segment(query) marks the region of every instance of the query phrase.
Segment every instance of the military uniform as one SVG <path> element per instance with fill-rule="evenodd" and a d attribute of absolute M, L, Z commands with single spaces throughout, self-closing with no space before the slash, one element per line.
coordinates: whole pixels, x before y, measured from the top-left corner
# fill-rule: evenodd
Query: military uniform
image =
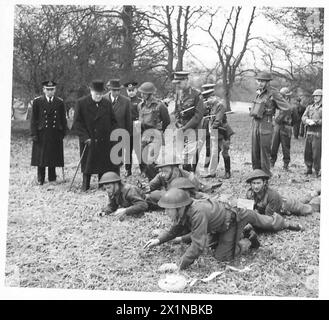
<path fill-rule="evenodd" d="M 316 173 L 318 174 L 321 168 L 321 148 L 322 126 L 322 102 L 318 104 L 315 103 L 307 107 L 302 117 L 302 121 L 306 126 L 306 137 L 304 155 L 304 160 L 309 172 L 312 173 L 312 167 L 314 167 Z M 305 122 L 309 119 L 312 120 L 316 123 L 313 125 L 309 125 Z"/>
<path fill-rule="evenodd" d="M 219 162 L 219 155 L 221 151 L 224 162 L 226 176 L 225 177 L 229 178 L 230 174 L 230 157 L 228 152 L 230 144 L 230 138 L 234 133 L 233 131 L 227 122 L 226 109 L 222 100 L 218 97 L 213 96 L 208 98 L 207 104 L 211 105 L 210 106 L 210 113 L 209 128 L 211 143 L 211 156 L 209 168 L 209 176 L 215 176 L 217 167 Z"/>
<path fill-rule="evenodd" d="M 202 124 L 202 120 L 204 112 L 203 100 L 199 90 L 189 87 L 176 94 L 175 105 L 175 115 L 177 123 L 181 127 L 184 132 L 190 129 L 194 131 L 194 135 L 192 134 L 189 136 L 187 131 L 187 136 L 183 136 L 179 137 L 180 145 L 179 150 L 183 149 L 184 168 L 190 171 L 195 171 L 197 165 L 198 159 L 198 149 L 197 151 L 198 144 L 197 129 L 200 129 Z M 189 110 L 185 112 L 188 108 Z"/>
<path fill-rule="evenodd" d="M 120 207 L 126 208 L 125 214 L 128 216 L 137 216 L 143 214 L 148 208 L 145 198 L 144 194 L 135 186 L 128 184 L 121 184 L 120 190 L 117 194 L 113 195 L 108 195 L 109 202 L 107 206 L 104 211 L 105 214 L 110 214 L 116 211 Z"/>
<path fill-rule="evenodd" d="M 63 100 L 55 96 L 51 98 L 47 98 L 46 96 L 41 96 L 34 99 L 32 105 L 32 110 L 30 126 L 31 135 L 33 140 L 32 150 L 31 165 L 38 167 L 38 182 L 43 185 L 45 178 L 45 167 L 48 167 L 48 177 L 49 181 L 56 181 L 56 174 L 55 167 L 64 167 L 63 139 L 67 131 L 67 124 L 65 108 Z"/>
<path fill-rule="evenodd" d="M 304 125 L 302 122 L 302 117 L 305 111 L 306 107 L 304 106 L 303 105 L 300 100 L 297 100 L 294 106 L 296 117 L 296 121 L 294 121 L 293 126 L 293 130 L 294 136 L 297 140 L 299 136 L 304 137 Z"/>
<path fill-rule="evenodd" d="M 163 140 L 163 133 L 169 124 L 170 123 L 170 119 L 167 108 L 165 106 L 161 101 L 151 96 L 149 100 L 143 101 L 139 105 L 139 118 L 141 126 L 142 140 L 141 139 L 142 151 L 142 158 L 143 170 L 147 175 L 147 171 L 146 167 L 154 164 L 158 158 Z M 155 130 L 146 131 L 150 129 L 157 129 Z M 149 178 L 153 178 L 153 176 L 149 175 Z"/>
<path fill-rule="evenodd" d="M 182 177 L 188 178 L 193 184 L 195 186 L 195 190 L 197 191 L 202 190 L 202 185 L 193 173 L 187 171 L 179 168 L 177 168 L 178 174 L 176 175 L 172 175 L 169 179 L 165 179 L 160 171 L 160 173 L 159 173 L 150 181 L 149 186 L 151 192 L 147 196 L 147 202 L 155 208 L 157 208 L 157 204 L 163 194 L 167 191 L 170 184 L 175 178 Z"/>
<path fill-rule="evenodd" d="M 284 168 L 287 169 L 290 162 L 290 151 L 292 131 L 292 109 L 284 116 L 281 124 L 274 121 L 274 126 L 272 142 L 271 151 L 271 166 L 274 166 L 277 159 L 277 156 L 280 144 L 282 149 L 283 157 Z M 278 115 L 280 117 L 280 111 Z"/>
<path fill-rule="evenodd" d="M 160 243 L 166 242 L 180 236 L 187 242 L 192 242 L 184 254 L 181 260 L 180 269 L 185 269 L 197 259 L 209 244 L 208 239 L 209 235 L 215 244 L 215 250 L 214 255 L 217 260 L 222 261 L 232 260 L 236 256 L 243 252 L 240 241 L 242 237 L 242 231 L 245 225 L 251 221 L 250 210 L 246 210 L 232 207 L 227 204 L 211 199 L 194 201 L 186 207 L 184 214 L 171 228 L 170 230 L 162 234 L 159 238 Z"/>
<path fill-rule="evenodd" d="M 271 146 L 273 130 L 273 119 L 276 109 L 280 110 L 279 115 L 275 118 L 275 122 L 279 125 L 281 125 L 285 116 L 289 111 L 290 107 L 288 103 L 274 87 L 269 86 L 263 91 L 258 93 L 254 101 L 253 106 L 250 111 L 250 116 L 253 118 L 252 123 L 252 165 L 253 169 L 261 169 L 267 174 L 271 175 L 270 166 Z"/>
<path fill-rule="evenodd" d="M 131 112 L 133 124 L 133 134 L 131 135 L 130 146 L 130 164 L 126 164 L 125 167 L 126 171 L 131 173 L 132 161 L 132 152 L 134 148 L 135 152 L 139 164 L 141 164 L 141 131 L 139 119 L 139 106 L 142 102 L 142 99 L 137 96 L 133 96 L 135 97 L 130 98 L 131 104 Z"/>

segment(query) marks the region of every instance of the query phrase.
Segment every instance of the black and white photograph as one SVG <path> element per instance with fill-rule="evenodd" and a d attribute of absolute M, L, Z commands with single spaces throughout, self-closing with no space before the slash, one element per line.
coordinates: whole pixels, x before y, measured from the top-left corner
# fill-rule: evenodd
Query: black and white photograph
<path fill-rule="evenodd" d="M 50 289 L 39 294 L 43 300 L 55 289 L 63 289 L 64 295 L 76 299 L 75 291 L 90 296 L 99 293 L 110 299 L 122 298 L 139 299 L 175 298 L 234 299 L 321 299 L 327 296 L 325 281 L 329 280 L 324 265 L 328 259 L 328 228 L 325 160 L 328 156 L 325 125 L 322 120 L 322 100 L 326 100 L 325 18 L 327 14 L 324 2 L 287 1 L 217 2 L 201 3 L 193 1 L 162 2 L 54 1 L 1 2 L 5 18 L 0 24 L 3 41 L 1 86 L 4 94 L 0 140 L 2 151 L 1 245 L 3 265 L 4 295 L 20 295 L 22 289 Z"/>

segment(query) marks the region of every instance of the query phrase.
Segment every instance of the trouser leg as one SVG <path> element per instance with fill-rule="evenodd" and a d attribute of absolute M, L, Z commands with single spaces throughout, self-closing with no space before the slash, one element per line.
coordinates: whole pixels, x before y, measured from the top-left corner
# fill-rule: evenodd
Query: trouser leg
<path fill-rule="evenodd" d="M 313 161 L 312 148 L 312 135 L 307 135 L 306 138 L 305 143 L 304 156 L 304 160 L 305 164 L 309 170 L 312 170 Z"/>
<path fill-rule="evenodd" d="M 38 166 L 37 169 L 37 175 L 38 183 L 43 184 L 45 179 L 45 167 L 42 167 Z"/>
<path fill-rule="evenodd" d="M 208 171 L 209 169 L 209 174 L 215 174 L 219 161 L 219 149 L 222 144 L 223 139 L 219 140 L 218 137 L 218 132 L 216 135 L 216 132 L 212 132 L 211 136 L 210 137 L 211 153 L 209 166 Z"/>
<path fill-rule="evenodd" d="M 270 133 L 261 133 L 260 135 L 260 139 L 261 159 L 261 168 L 264 172 L 270 176 L 272 176 L 270 169 L 271 146 L 272 134 Z"/>
<path fill-rule="evenodd" d="M 303 137 L 304 137 L 305 133 L 305 126 L 301 121 L 300 126 L 300 136 Z"/>
<path fill-rule="evenodd" d="M 249 220 L 248 222 L 253 226 L 265 231 L 279 231 L 285 229 L 286 227 L 285 221 L 283 217 L 277 213 L 274 213 L 272 216 L 259 214 L 259 213 L 254 210 L 247 210 L 247 214 L 249 215 Z"/>
<path fill-rule="evenodd" d="M 315 171 L 318 172 L 321 168 L 321 137 L 313 136 L 312 150 L 313 156 L 313 162 Z"/>
<path fill-rule="evenodd" d="M 83 174 L 82 190 L 83 191 L 85 191 L 91 188 L 90 187 L 91 174 Z"/>
<path fill-rule="evenodd" d="M 125 164 L 125 169 L 127 172 L 127 173 L 131 175 L 132 163 L 132 159 L 133 143 L 133 136 L 130 137 L 130 142 L 129 155 L 127 155 L 128 161 L 129 162 Z"/>
<path fill-rule="evenodd" d="M 285 126 L 284 130 L 281 130 L 281 142 L 283 157 L 283 161 L 285 166 L 289 166 L 288 165 L 290 162 L 290 156 L 291 140 L 292 130 L 290 126 Z"/>
<path fill-rule="evenodd" d="M 48 167 L 48 178 L 49 182 L 54 181 L 56 181 L 56 168 L 54 167 Z"/>
<path fill-rule="evenodd" d="M 257 169 L 261 169 L 261 161 L 260 142 L 260 137 L 258 125 L 260 125 L 254 120 L 253 119 L 252 136 L 252 167 L 254 170 Z"/>
<path fill-rule="evenodd" d="M 207 131 L 206 138 L 206 153 L 205 166 L 206 168 L 209 167 L 210 163 L 211 149 L 210 144 L 211 146 L 211 142 L 210 135 Z"/>
<path fill-rule="evenodd" d="M 281 132 L 280 127 L 276 125 L 274 128 L 273 133 L 271 145 L 271 164 L 274 165 L 277 159 L 278 150 L 279 150 L 280 143 L 282 143 L 281 138 Z"/>

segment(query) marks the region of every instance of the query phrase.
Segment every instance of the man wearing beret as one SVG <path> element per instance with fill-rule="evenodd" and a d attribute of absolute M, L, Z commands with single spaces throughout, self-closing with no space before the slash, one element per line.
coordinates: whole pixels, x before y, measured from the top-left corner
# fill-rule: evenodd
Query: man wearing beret
<path fill-rule="evenodd" d="M 289 114 L 291 108 L 289 104 L 282 96 L 279 91 L 270 85 L 270 81 L 272 80 L 272 76 L 270 72 L 261 72 L 256 76 L 257 90 L 257 94 L 252 107 L 250 110 L 250 116 L 253 118 L 252 123 L 252 169 L 260 169 L 270 176 L 272 175 L 270 169 L 271 146 L 273 129 L 273 119 L 277 125 L 281 125 L 287 114 Z M 274 118 L 275 113 L 278 108 L 279 112 L 278 116 Z"/>
<path fill-rule="evenodd" d="M 93 80 L 90 86 L 90 95 L 83 97 L 77 101 L 72 128 L 78 135 L 80 144 L 81 169 L 83 176 L 82 191 L 87 191 L 90 187 L 91 174 L 98 174 L 99 180 L 104 172 L 113 171 L 119 173 L 119 169 L 118 165 L 114 164 L 111 159 L 111 152 L 112 144 L 110 140 L 110 136 L 113 129 L 117 128 L 117 123 L 111 101 L 103 98 L 105 88 L 103 80 Z"/>
<path fill-rule="evenodd" d="M 205 113 L 202 96 L 198 90 L 190 86 L 188 79 L 189 72 L 183 71 L 178 71 L 174 73 L 174 78 L 172 82 L 176 85 L 175 112 L 176 120 L 176 125 L 182 132 L 184 141 L 180 141 L 184 146 L 183 154 L 184 162 L 183 168 L 188 171 L 195 171 L 197 166 L 198 158 L 198 143 L 197 130 L 201 128 L 202 124 L 202 119 Z"/>
<path fill-rule="evenodd" d="M 128 144 L 124 144 L 124 151 L 125 163 L 129 162 L 129 158 L 130 152 L 129 150 L 130 146 L 130 137 L 132 137 L 132 123 L 131 106 L 130 99 L 120 94 L 120 91 L 122 87 L 119 79 L 112 79 L 107 83 L 107 87 L 111 90 L 106 94 L 104 96 L 105 99 L 111 100 L 113 108 L 117 123 L 117 128 L 126 130 L 129 134 L 129 139 Z M 126 171 L 126 177 L 128 174 Z M 130 172 L 129 176 L 132 173 Z M 122 153 L 119 154 L 122 155 Z"/>
<path fill-rule="evenodd" d="M 130 139 L 130 163 L 126 163 L 125 166 L 127 176 L 131 175 L 132 161 L 132 152 L 134 148 L 139 164 L 142 173 L 141 158 L 141 144 L 140 133 L 139 110 L 139 104 L 143 101 L 137 94 L 137 88 L 138 82 L 134 81 L 130 81 L 123 84 L 126 89 L 129 100 L 130 98 L 133 133 Z"/>
<path fill-rule="evenodd" d="M 43 185 L 45 180 L 45 167 L 48 167 L 48 178 L 49 182 L 56 180 L 56 167 L 64 167 L 63 139 L 67 131 L 67 124 L 65 108 L 63 101 L 61 98 L 55 96 L 56 83 L 53 81 L 44 81 L 42 83 L 44 95 L 36 98 L 33 101 L 30 127 L 32 139 L 33 140 L 31 165 L 38 167 L 37 172 L 38 184 Z"/>

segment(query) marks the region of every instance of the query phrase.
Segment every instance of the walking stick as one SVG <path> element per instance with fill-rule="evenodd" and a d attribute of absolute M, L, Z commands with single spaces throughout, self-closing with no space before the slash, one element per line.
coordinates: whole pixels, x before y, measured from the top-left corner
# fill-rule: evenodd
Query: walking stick
<path fill-rule="evenodd" d="M 83 151 L 78 163 L 77 168 L 76 170 L 70 186 L 69 191 L 70 191 L 74 181 L 79 168 L 83 157 L 87 146 L 87 144 L 85 144 Z"/>

